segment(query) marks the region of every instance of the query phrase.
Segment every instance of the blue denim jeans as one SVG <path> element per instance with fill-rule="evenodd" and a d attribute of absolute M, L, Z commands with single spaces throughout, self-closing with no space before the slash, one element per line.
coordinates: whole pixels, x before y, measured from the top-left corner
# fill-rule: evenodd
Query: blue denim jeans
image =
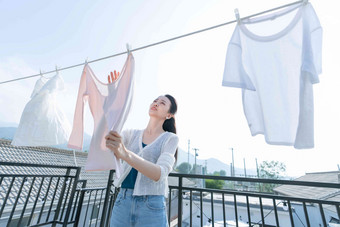
<path fill-rule="evenodd" d="M 121 188 L 121 189 L 116 199 L 112 212 L 110 223 L 110 227 L 168 227 L 167 215 L 166 214 L 166 206 L 165 197 L 161 195 L 155 195 L 133 196 L 133 189 L 129 189 Z"/>

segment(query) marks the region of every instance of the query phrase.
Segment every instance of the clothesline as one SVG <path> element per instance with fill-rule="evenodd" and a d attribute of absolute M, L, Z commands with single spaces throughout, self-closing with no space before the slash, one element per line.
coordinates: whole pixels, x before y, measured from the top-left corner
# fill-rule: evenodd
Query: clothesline
<path fill-rule="evenodd" d="M 154 46 L 158 45 L 175 40 L 189 36 L 193 35 L 210 30 L 234 23 L 238 21 L 238 19 L 230 21 L 224 23 L 203 29 L 192 32 L 165 40 L 154 43 L 133 49 L 119 53 L 104 57 L 92 60 L 86 63 L 91 63 L 115 57 L 126 54 L 129 52 L 133 52 L 137 51 Z M 240 18 L 240 20 L 249 19 L 249 18 L 264 14 L 273 11 L 277 10 L 293 5 L 305 2 L 305 0 L 301 0 L 295 2 L 284 5 L 270 9 L 254 14 L 244 17 Z M 42 74 L 47 74 L 56 72 L 57 71 L 61 71 L 85 65 L 86 61 L 85 62 L 74 65 L 73 65 L 66 67 L 45 72 Z M 10 80 L 0 82 L 0 84 L 4 84 L 6 83 L 13 82 L 39 76 L 41 76 L 41 73 L 37 74 L 36 74 L 29 76 L 22 77 Z"/>

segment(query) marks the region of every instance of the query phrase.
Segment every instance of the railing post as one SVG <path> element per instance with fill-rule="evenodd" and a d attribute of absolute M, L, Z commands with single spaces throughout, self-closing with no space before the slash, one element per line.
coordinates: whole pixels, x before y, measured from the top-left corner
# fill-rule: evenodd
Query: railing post
<path fill-rule="evenodd" d="M 107 217 L 110 217 L 111 214 L 113 209 L 114 203 L 116 200 L 120 191 L 120 188 L 115 187 L 117 188 L 114 189 L 114 192 L 113 196 L 110 196 L 110 203 L 108 205 L 109 207 L 107 209 L 109 213 L 108 212 Z M 106 226 L 109 226 L 109 224 L 108 224 L 110 220 L 107 220 L 106 222 Z"/>
<path fill-rule="evenodd" d="M 290 200 L 287 201 L 288 205 L 289 213 L 291 224 L 292 227 L 296 226 L 294 224 L 292 209 L 291 205 Z"/>
<path fill-rule="evenodd" d="M 182 225 L 182 186 L 183 188 L 182 184 L 182 180 L 183 180 L 182 176 L 179 176 L 179 182 L 178 197 L 178 227 L 181 227 Z"/>
<path fill-rule="evenodd" d="M 68 205 L 65 216 L 64 221 L 63 227 L 67 227 L 69 216 L 71 212 L 72 206 L 73 201 L 77 186 L 77 185 L 79 178 L 81 167 L 77 167 L 75 178 L 72 189 Z M 69 182 L 71 183 L 71 179 Z M 67 200 L 67 195 L 66 198 Z M 66 200 L 65 203 L 67 202 Z"/>
<path fill-rule="evenodd" d="M 56 226 L 56 222 L 58 218 L 60 211 L 64 195 L 66 187 L 66 181 L 65 179 L 61 190 L 61 191 L 59 195 L 59 200 L 55 211 L 55 215 L 54 215 L 52 227 L 55 227 Z M 71 175 L 70 174 L 70 168 L 67 168 L 66 175 L 67 176 Z"/>
<path fill-rule="evenodd" d="M 107 221 L 106 218 L 107 220 L 108 201 L 109 203 L 110 192 L 113 181 L 113 176 L 115 172 L 115 170 L 110 170 L 107 186 L 105 195 L 103 209 L 100 225 L 100 227 L 104 227 Z"/>
<path fill-rule="evenodd" d="M 77 212 L 75 218 L 75 222 L 74 226 L 78 226 L 81 213 L 83 203 L 84 199 L 85 191 L 83 190 L 81 190 L 80 194 L 78 207 Z M 87 180 L 84 180 L 82 185 L 82 189 L 86 188 Z"/>

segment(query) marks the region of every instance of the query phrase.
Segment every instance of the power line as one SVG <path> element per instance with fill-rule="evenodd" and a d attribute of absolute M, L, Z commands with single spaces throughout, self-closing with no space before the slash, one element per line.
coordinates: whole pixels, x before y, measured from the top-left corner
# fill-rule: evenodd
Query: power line
<path fill-rule="evenodd" d="M 189 36 L 221 27 L 227 25 L 237 22 L 239 20 L 235 20 L 229 21 L 224 23 L 196 31 L 182 35 L 168 39 L 154 43 L 140 47 L 127 51 L 115 54 L 97 59 L 92 60 L 87 62 L 87 63 L 91 63 L 115 57 L 126 54 L 129 52 L 133 52 L 165 43 Z M 277 10 L 293 5 L 306 2 L 306 0 L 301 0 L 295 2 L 284 5 L 270 9 L 254 14 L 244 17 L 240 18 L 240 20 L 248 19 L 252 17 L 253 17 L 273 11 Z M 86 62 L 82 63 L 81 63 L 58 69 L 45 72 L 43 73 L 46 74 L 53 73 L 57 71 L 61 71 L 81 66 L 86 64 Z M 7 83 L 39 76 L 41 75 L 40 73 L 29 76 L 27 76 L 14 79 L 0 82 L 0 84 L 4 84 Z"/>

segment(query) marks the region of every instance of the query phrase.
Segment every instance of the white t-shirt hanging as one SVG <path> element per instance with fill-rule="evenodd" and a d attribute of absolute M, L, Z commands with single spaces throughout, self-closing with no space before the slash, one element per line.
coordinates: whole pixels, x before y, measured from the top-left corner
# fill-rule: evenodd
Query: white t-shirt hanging
<path fill-rule="evenodd" d="M 312 84 L 320 82 L 318 76 L 321 72 L 322 28 L 311 3 L 291 6 L 282 11 L 263 16 L 240 21 L 236 26 L 228 47 L 222 85 L 233 87 L 242 88 L 242 95 L 244 111 L 252 136 L 259 134 L 264 134 L 267 143 L 277 145 L 290 145 L 299 149 L 314 148 L 314 122 L 313 91 Z M 250 30 L 250 28 L 267 33 L 261 36 Z"/>
<path fill-rule="evenodd" d="M 49 78 L 41 77 L 37 81 L 31 96 L 31 100 L 26 105 L 21 116 L 20 122 L 11 144 L 15 146 L 45 146 L 62 145 L 67 143 L 71 129 L 71 125 L 65 116 L 56 99 L 56 95 L 64 89 L 64 80 L 57 74 L 49 80 Z"/>

